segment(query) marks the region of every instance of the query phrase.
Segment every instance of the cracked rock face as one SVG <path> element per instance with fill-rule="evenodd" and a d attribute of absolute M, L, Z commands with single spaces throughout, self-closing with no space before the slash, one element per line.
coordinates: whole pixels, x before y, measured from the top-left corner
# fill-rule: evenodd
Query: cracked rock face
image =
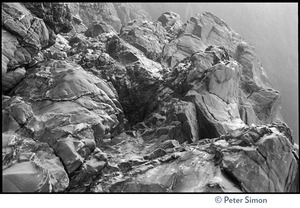
<path fill-rule="evenodd" d="M 93 22 L 97 21 L 101 22 L 105 22 L 110 25 L 118 32 L 121 28 L 121 21 L 118 16 L 117 12 L 113 4 L 114 3 L 67 3 L 73 17 L 73 20 L 77 21 L 77 25 L 78 24 L 80 20 L 86 27 L 89 27 Z"/>
<path fill-rule="evenodd" d="M 103 151 L 112 154 L 113 151 L 115 158 L 122 158 L 120 155 L 130 152 L 130 156 L 124 158 L 127 162 L 127 166 L 122 162 L 126 168 L 119 168 L 119 171 L 111 173 L 101 180 L 94 190 L 108 191 L 113 192 L 241 192 L 245 191 L 250 192 L 282 192 L 295 190 L 297 177 L 297 160 L 293 155 L 294 147 L 278 128 L 276 123 L 268 126 L 250 127 L 242 128 L 230 134 L 230 133 L 216 139 L 196 142 L 188 145 L 175 145 L 168 140 L 160 144 L 173 144 L 166 146 L 159 146 L 157 141 L 151 145 L 146 141 L 136 138 L 126 136 L 120 144 L 111 144 L 110 149 Z M 146 153 L 147 157 L 139 158 L 135 154 L 141 154 Z M 108 160 L 109 164 L 113 165 L 113 160 Z"/>
<path fill-rule="evenodd" d="M 47 143 L 36 141 L 30 138 L 22 137 L 12 133 L 2 134 L 2 145 L 2 159 L 3 173 L 2 177 L 3 181 L 3 192 L 58 192 L 63 191 L 69 186 L 69 178 L 59 158 L 54 153 L 52 149 Z"/>
<path fill-rule="evenodd" d="M 155 23 L 147 21 L 148 20 L 133 20 L 126 25 L 128 26 L 123 27 L 120 32 L 120 37 L 143 52 L 149 59 L 156 60 L 159 58 L 162 52 L 164 46 L 167 41 L 165 35 L 166 37 L 166 32 L 159 22 L 155 22 Z"/>
<path fill-rule="evenodd" d="M 113 130 L 119 123 L 117 116 L 122 113 L 115 95 L 106 82 L 85 72 L 80 66 L 63 61 L 55 61 L 53 60 L 36 66 L 20 84 L 15 89 L 14 93 L 24 98 L 31 105 L 33 117 L 26 120 L 26 113 L 23 117 L 16 109 L 9 110 L 21 117 L 13 117 L 18 123 L 22 122 L 28 132 L 38 141 L 47 143 L 61 159 L 69 175 L 71 175 L 84 164 L 85 160 L 89 160 L 89 155 L 95 150 L 96 144 L 103 143 L 105 138 L 113 132 Z M 21 112 L 28 113 L 27 111 L 19 111 Z"/>
<path fill-rule="evenodd" d="M 164 12 L 156 22 L 133 19 L 144 15 L 143 11 L 134 13 L 134 4 L 104 3 L 5 3 L 2 8 L 4 20 L 2 24 L 2 146 L 3 192 L 121 192 L 299 192 L 299 147 L 295 144 L 290 129 L 280 118 L 280 93 L 271 87 L 252 46 L 247 43 L 222 20 L 208 12 L 196 15 L 183 24 L 178 14 L 171 12 Z M 120 17 L 125 17 L 121 30 Z M 73 24 L 73 31 L 69 30 L 69 24 Z"/>
<path fill-rule="evenodd" d="M 32 15 L 24 6 L 19 3 L 4 3 L 2 6 L 2 68 L 2 74 L 6 74 L 7 70 L 12 70 L 20 66 L 23 66 L 30 63 L 33 57 L 43 48 L 54 43 L 53 39 L 55 36 L 51 30 L 52 29 L 48 29 L 44 21 Z"/>
<path fill-rule="evenodd" d="M 126 26 L 130 21 L 135 20 L 147 20 L 151 21 L 152 19 L 150 15 L 142 9 L 141 5 L 140 5 L 137 3 L 114 3 L 114 6 L 121 21 L 122 25 Z"/>
<path fill-rule="evenodd" d="M 43 2 L 45 3 L 24 3 L 24 5 L 27 9 L 31 11 L 31 13 L 44 20 L 45 23 L 57 34 L 61 32 L 67 33 L 68 32 L 72 29 L 71 21 L 71 17 L 70 10 L 66 4 L 62 3 L 57 3 L 53 2 L 49 3 Z"/>
<path fill-rule="evenodd" d="M 183 24 L 181 20 L 179 15 L 177 13 L 173 12 L 165 12 L 159 17 L 157 21 L 161 22 L 163 26 L 171 36 L 173 36 L 178 35 L 178 34 L 181 30 L 182 24 Z"/>

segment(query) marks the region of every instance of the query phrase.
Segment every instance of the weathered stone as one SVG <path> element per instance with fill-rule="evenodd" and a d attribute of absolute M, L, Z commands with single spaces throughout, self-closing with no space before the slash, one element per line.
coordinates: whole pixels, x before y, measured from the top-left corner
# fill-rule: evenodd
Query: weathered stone
<path fill-rule="evenodd" d="M 203 52 L 206 47 L 201 40 L 201 39 L 194 35 L 190 34 L 185 34 L 180 37 L 171 41 L 169 44 L 166 44 L 163 50 L 163 60 L 167 65 L 168 66 L 172 68 L 179 62 L 195 53 L 200 51 L 201 49 Z"/>
<path fill-rule="evenodd" d="M 269 126 L 270 133 L 266 134 L 259 138 L 254 138 L 258 140 L 256 141 L 252 139 L 253 146 L 244 147 L 236 146 L 232 146 L 230 151 L 224 152 L 222 165 L 226 172 L 240 182 L 240 186 L 243 191 L 252 192 L 254 191 L 259 192 L 284 192 L 294 190 L 297 185 L 293 182 L 298 178 L 296 169 L 298 165 L 297 160 L 291 153 L 293 145 L 283 134 L 279 132 L 276 125 L 273 125 L 273 127 Z M 261 126 L 256 128 L 262 128 Z M 252 131 L 255 131 L 255 127 Z"/>
<path fill-rule="evenodd" d="M 103 139 L 110 135 L 110 131 L 118 125 L 117 114 L 123 112 L 113 102 L 117 102 L 114 94 L 105 83 L 98 78 L 91 75 L 82 70 L 80 66 L 62 61 L 49 61 L 49 62 L 37 65 L 31 72 L 22 82 L 19 88 L 15 89 L 14 93 L 26 98 L 27 102 L 30 102 L 35 116 L 27 122 L 26 128 L 31 131 L 36 139 L 48 143 L 63 162 L 68 174 L 73 174 L 83 164 L 83 160 L 89 156 L 97 144 L 101 144 Z"/>
<path fill-rule="evenodd" d="M 146 11 L 142 9 L 141 5 L 140 5 L 137 3 L 114 3 L 115 8 L 117 12 L 123 26 L 126 26 L 130 21 L 135 20 L 146 20 L 151 21 L 152 18 L 149 15 Z"/>
<path fill-rule="evenodd" d="M 48 144 L 34 141 L 32 139 L 20 137 L 14 134 L 2 134 L 3 138 L 5 138 L 2 142 L 3 148 L 10 148 L 11 152 L 3 152 L 4 163 L 3 180 L 3 191 L 6 192 L 62 192 L 69 186 L 69 179 L 59 158 L 54 153 Z"/>
<path fill-rule="evenodd" d="M 34 191 L 51 192 L 299 192 L 299 147 L 294 142 L 291 131 L 286 124 L 280 122 L 280 94 L 266 84 L 267 79 L 252 46 L 248 44 L 222 20 L 207 12 L 194 16 L 182 26 L 178 14 L 165 13 L 154 23 L 139 20 L 130 22 L 122 29 L 119 37 L 112 28 L 105 30 L 110 24 L 118 31 L 120 21 L 114 7 L 124 7 L 124 21 L 137 17 L 143 18 L 143 11 L 133 12 L 133 5 L 104 3 L 84 3 L 80 4 L 48 3 L 42 8 L 43 3 L 26 3 L 28 8 L 46 12 L 43 18 L 54 21 L 43 30 L 44 22 L 30 13 L 22 4 L 6 3 L 3 9 L 6 20 L 2 22 L 3 45 L 2 56 L 4 92 L 8 94 L 2 96 L 2 160 L 4 188 L 5 192 Z M 84 24 L 91 27 L 86 36 L 75 31 L 55 36 L 51 29 L 64 32 L 70 19 L 74 27 Z M 30 33 L 33 37 L 27 39 L 26 34 L 33 23 L 40 32 Z M 36 44 L 30 52 L 27 45 Z"/>
<path fill-rule="evenodd" d="M 297 185 L 295 183 L 298 179 L 296 168 L 298 167 L 297 159 L 292 152 L 293 147 L 288 138 L 278 131 L 280 124 L 273 124 L 268 126 L 264 126 L 250 127 L 238 129 L 222 137 L 203 143 L 194 143 L 186 145 L 185 149 L 181 152 L 163 154 L 158 157 L 161 161 L 167 161 L 160 163 L 152 162 L 151 164 L 145 163 L 133 169 L 128 170 L 128 175 L 119 176 L 115 176 L 115 180 L 110 179 L 111 183 L 104 179 L 102 186 L 102 191 L 121 192 L 149 191 L 170 192 L 273 192 L 278 191 L 283 192 L 295 190 Z M 125 150 L 129 143 L 124 141 L 122 145 Z M 279 170 L 274 168 L 279 166 Z M 240 143 L 241 139 L 244 143 Z M 254 180 L 257 177 L 258 181 Z M 134 152 L 137 153 L 138 149 Z"/>
<path fill-rule="evenodd" d="M 48 29 L 43 20 L 36 17 L 31 14 L 24 6 L 19 3 L 4 3 L 2 7 L 2 45 L 3 43 L 2 52 L 2 74 L 5 74 L 7 70 L 15 69 L 15 68 L 29 64 L 34 56 L 43 48 L 45 48 L 54 44 L 55 34 Z"/>
<path fill-rule="evenodd" d="M 81 19 L 83 24 L 88 27 L 94 22 L 97 21 L 101 22 L 105 22 L 110 25 L 118 32 L 120 31 L 121 25 L 121 20 L 120 20 L 113 4 L 114 3 L 79 3 L 77 7 L 75 4 L 75 9 L 73 7 L 72 11 L 71 9 L 73 17 L 78 15 Z M 70 4 L 68 5 L 73 4 L 75 3 L 69 3 Z"/>
<path fill-rule="evenodd" d="M 120 32 L 120 37 L 143 52 L 147 57 L 153 60 L 157 60 L 161 55 L 164 46 L 167 42 L 166 37 L 166 32 L 159 22 L 150 22 L 146 20 L 141 20 L 137 19 L 132 21 L 127 24 L 127 26 L 123 27 L 122 28 Z"/>
<path fill-rule="evenodd" d="M 163 26 L 164 27 L 165 27 L 168 32 L 175 37 L 181 32 L 181 28 L 183 24 L 181 20 L 179 15 L 177 13 L 173 12 L 165 12 L 159 17 L 157 21 L 161 22 Z"/>
<path fill-rule="evenodd" d="M 11 71 L 7 73 L 2 76 L 2 88 L 3 92 L 6 92 L 14 88 L 25 76 L 26 71 L 25 70 L 24 68 L 17 68 L 16 70 L 12 71 Z"/>
<path fill-rule="evenodd" d="M 94 22 L 85 32 L 84 34 L 88 37 L 90 37 L 94 38 L 103 33 L 108 33 L 112 31 L 114 31 L 115 32 L 113 28 L 109 25 L 108 25 L 104 22 Z"/>
<path fill-rule="evenodd" d="M 61 33 L 65 33 L 69 32 L 72 28 L 71 21 L 71 14 L 69 9 L 67 5 L 63 3 L 53 2 L 44 2 L 42 3 L 36 2 L 34 3 L 24 3 L 24 6 L 29 10 L 35 15 L 40 18 L 44 20 L 44 21 L 56 34 Z"/>
<path fill-rule="evenodd" d="M 162 67 L 158 63 L 148 59 L 137 49 L 115 36 L 107 43 L 107 52 L 110 56 L 123 65 L 123 67 L 113 63 L 115 62 L 107 58 L 107 60 L 111 62 L 105 70 L 105 76 L 107 80 L 111 81 L 117 91 L 119 96 L 119 100 L 123 107 L 125 113 L 128 117 L 129 122 L 136 123 L 141 121 L 145 117 L 147 106 L 153 99 L 161 81 L 162 81 Z M 115 67 L 110 66 L 115 64 Z M 100 68 L 104 70 L 104 67 Z"/>

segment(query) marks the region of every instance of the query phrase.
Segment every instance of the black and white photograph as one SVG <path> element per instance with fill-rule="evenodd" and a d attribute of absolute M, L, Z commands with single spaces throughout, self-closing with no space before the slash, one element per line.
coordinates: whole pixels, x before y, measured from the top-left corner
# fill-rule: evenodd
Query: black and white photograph
<path fill-rule="evenodd" d="M 237 3 L 163 2 L 2 2 L 2 195 L 29 193 L 35 195 L 39 193 L 71 195 L 75 193 L 90 195 L 96 193 L 96 197 L 117 193 L 121 195 L 132 194 L 137 198 L 142 194 L 164 195 L 185 194 L 197 197 L 211 197 L 211 204 L 254 204 L 271 203 L 271 199 L 262 194 L 281 193 L 287 195 L 299 194 L 299 141 L 298 52 L 298 3 Z"/>

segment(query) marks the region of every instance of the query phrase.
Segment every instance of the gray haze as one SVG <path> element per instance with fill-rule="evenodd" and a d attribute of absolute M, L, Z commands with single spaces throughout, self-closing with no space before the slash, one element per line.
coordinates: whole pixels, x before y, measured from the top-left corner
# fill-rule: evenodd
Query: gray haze
<path fill-rule="evenodd" d="M 155 20 L 165 11 L 173 11 L 179 14 L 183 21 L 196 14 L 203 11 L 209 11 L 216 15 L 228 23 L 231 28 L 242 36 L 249 43 L 253 44 L 260 60 L 270 79 L 275 89 L 279 90 L 282 96 L 282 114 L 285 121 L 292 130 L 295 140 L 299 144 L 298 117 L 298 3 L 143 3 L 142 6 Z"/>

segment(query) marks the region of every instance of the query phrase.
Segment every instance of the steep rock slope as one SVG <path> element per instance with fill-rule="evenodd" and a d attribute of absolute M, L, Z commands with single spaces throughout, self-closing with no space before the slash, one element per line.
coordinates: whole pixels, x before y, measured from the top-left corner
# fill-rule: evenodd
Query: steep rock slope
<path fill-rule="evenodd" d="M 299 191 L 299 154 L 289 128 L 279 118 L 280 95 L 266 83 L 267 79 L 252 47 L 248 44 L 222 20 L 210 13 L 199 14 L 182 24 L 179 15 L 167 11 L 155 22 L 136 20 L 128 21 L 120 31 L 120 20 L 114 6 L 128 7 L 127 14 L 135 11 L 130 4 L 114 5 L 109 3 L 77 4 L 46 4 L 42 9 L 53 15 L 56 8 L 64 21 L 57 21 L 46 16 L 38 20 L 47 27 L 64 34 L 56 36 L 56 42 L 40 48 L 34 53 L 39 55 L 32 64 L 26 65 L 26 69 L 20 69 L 18 63 L 13 62 L 14 82 L 2 96 L 2 143 L 3 191 L 8 192 L 295 192 Z M 38 16 L 42 3 L 33 4 L 27 3 L 25 7 L 36 10 L 31 13 L 20 3 L 16 8 L 27 11 L 29 17 L 33 13 Z M 140 17 L 140 11 L 128 18 Z M 66 29 L 58 29 L 58 22 Z M 73 24 L 73 28 L 66 26 L 69 22 Z M 2 54 L 7 53 L 4 47 Z M 86 28 L 80 26 L 83 22 Z"/>

